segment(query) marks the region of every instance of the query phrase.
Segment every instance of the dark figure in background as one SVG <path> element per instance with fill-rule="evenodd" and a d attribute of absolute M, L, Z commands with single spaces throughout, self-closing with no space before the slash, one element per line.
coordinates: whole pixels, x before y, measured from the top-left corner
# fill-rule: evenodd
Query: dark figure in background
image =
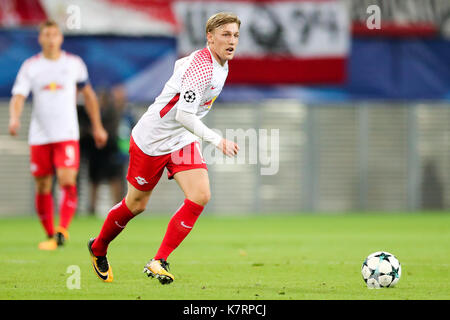
<path fill-rule="evenodd" d="M 430 210 L 440 210 L 444 209 L 444 188 L 438 170 L 437 165 L 434 160 L 429 159 L 425 161 L 423 170 L 422 183 L 422 208 Z"/>
<path fill-rule="evenodd" d="M 100 184 L 105 181 L 108 182 L 114 203 L 118 203 L 122 200 L 125 191 L 124 186 L 124 171 L 127 159 L 122 153 L 119 147 L 119 127 L 126 104 L 124 92 L 120 87 L 111 90 L 105 89 L 99 90 L 99 101 L 101 116 L 104 126 L 110 137 L 106 145 L 103 149 L 97 149 L 89 129 L 86 125 L 84 118 L 83 109 L 79 108 L 79 116 L 80 126 L 85 130 L 81 130 L 80 135 L 81 154 L 88 160 L 88 172 L 90 189 L 89 198 L 89 213 L 95 215 L 97 208 L 98 192 Z"/>

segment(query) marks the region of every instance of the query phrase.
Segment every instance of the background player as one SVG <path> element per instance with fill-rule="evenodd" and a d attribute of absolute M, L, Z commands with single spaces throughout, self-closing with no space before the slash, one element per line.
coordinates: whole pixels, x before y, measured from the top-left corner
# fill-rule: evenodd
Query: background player
<path fill-rule="evenodd" d="M 219 13 L 209 18 L 206 24 L 207 47 L 177 61 L 174 72 L 159 96 L 137 123 L 132 132 L 130 147 L 130 160 L 127 177 L 128 189 L 126 197 L 111 209 L 98 236 L 90 240 L 88 244 L 95 272 L 104 282 L 111 282 L 113 278 L 112 270 L 106 257 L 108 245 L 125 227 L 129 220 L 145 210 L 153 189 L 167 167 L 169 180 L 174 178 L 186 196 L 184 202 L 171 218 L 161 245 L 153 259 L 145 266 L 144 271 L 150 276 L 158 278 L 161 284 L 171 283 L 175 277 L 168 272 L 167 258 L 188 235 L 210 198 L 209 179 L 206 164 L 200 152 L 198 138 L 214 144 L 227 156 L 235 156 L 240 148 L 233 142 L 225 139 L 204 125 L 200 119 L 208 113 L 214 101 L 221 91 L 228 73 L 228 61 L 233 58 L 238 42 L 240 21 L 236 15 L 229 13 Z"/>
<path fill-rule="evenodd" d="M 42 51 L 27 60 L 22 64 L 13 87 L 10 105 L 9 133 L 13 136 L 17 136 L 20 126 L 20 119 L 25 101 L 31 90 L 33 94 L 33 107 L 28 140 L 30 145 L 31 161 L 31 171 L 34 177 L 36 190 L 35 203 L 38 215 L 49 239 L 38 244 L 41 250 L 54 250 L 68 238 L 68 228 L 77 206 L 77 194 L 76 181 L 79 165 L 79 131 L 76 108 L 76 95 L 78 90 L 83 93 L 86 107 L 92 126 L 93 134 L 97 147 L 102 148 L 107 140 L 107 134 L 102 125 L 96 95 L 88 81 L 88 74 L 86 66 L 80 57 L 68 53 L 62 50 L 63 36 L 59 27 L 54 21 L 46 21 L 40 27 L 38 40 Z M 54 171 L 61 189 L 60 218 L 58 229 L 54 230 L 52 186 Z"/>

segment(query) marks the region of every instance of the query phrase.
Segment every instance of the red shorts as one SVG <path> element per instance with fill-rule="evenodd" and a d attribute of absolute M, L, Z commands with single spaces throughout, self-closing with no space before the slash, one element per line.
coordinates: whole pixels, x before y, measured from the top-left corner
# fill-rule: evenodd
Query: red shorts
<path fill-rule="evenodd" d="M 78 170 L 80 160 L 79 141 L 64 141 L 63 142 L 59 142 L 40 145 L 31 145 L 30 148 L 31 174 L 36 177 L 50 175 L 54 174 L 55 168 L 73 168 Z"/>
<path fill-rule="evenodd" d="M 201 168 L 207 169 L 206 163 L 201 155 L 199 142 L 195 142 L 169 154 L 158 156 L 150 156 L 144 153 L 135 143 L 131 136 L 130 142 L 129 155 L 129 164 L 127 176 L 127 181 L 133 185 L 137 189 L 141 191 L 150 191 L 155 187 L 162 175 L 165 167 L 168 171 L 168 179 L 173 179 L 174 174 L 178 172 L 194 169 Z"/>

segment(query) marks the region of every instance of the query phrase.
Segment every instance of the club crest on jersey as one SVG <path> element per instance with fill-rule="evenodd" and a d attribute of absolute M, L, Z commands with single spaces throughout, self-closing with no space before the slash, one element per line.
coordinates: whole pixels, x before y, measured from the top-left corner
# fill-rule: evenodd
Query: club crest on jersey
<path fill-rule="evenodd" d="M 188 91 L 186 91 L 184 95 L 184 100 L 189 103 L 191 103 L 195 101 L 196 97 L 196 95 L 194 91 L 190 90 Z"/>

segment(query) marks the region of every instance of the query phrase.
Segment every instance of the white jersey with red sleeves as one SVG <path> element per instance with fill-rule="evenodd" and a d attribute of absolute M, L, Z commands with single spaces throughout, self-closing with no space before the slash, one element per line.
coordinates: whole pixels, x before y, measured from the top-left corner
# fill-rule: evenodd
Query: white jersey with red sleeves
<path fill-rule="evenodd" d="M 221 92 L 228 74 L 228 62 L 221 66 L 211 54 L 210 49 L 206 47 L 176 61 L 173 75 L 167 82 L 162 92 L 144 114 L 133 129 L 132 136 L 138 147 L 145 153 L 151 156 L 164 155 L 175 151 L 199 139 L 199 138 L 180 124 L 175 118 L 178 109 L 194 114 L 201 119 L 209 112 L 214 101 Z"/>
<path fill-rule="evenodd" d="M 88 80 L 88 74 L 86 66 L 80 57 L 62 51 L 61 56 L 56 60 L 47 59 L 40 53 L 26 60 L 22 65 L 16 78 L 12 91 L 13 95 L 19 94 L 27 97 L 31 91 L 33 94 L 33 107 L 28 140 L 30 145 L 38 145 L 79 139 L 79 129 L 76 106 L 76 96 L 77 84 L 85 84 Z"/>

